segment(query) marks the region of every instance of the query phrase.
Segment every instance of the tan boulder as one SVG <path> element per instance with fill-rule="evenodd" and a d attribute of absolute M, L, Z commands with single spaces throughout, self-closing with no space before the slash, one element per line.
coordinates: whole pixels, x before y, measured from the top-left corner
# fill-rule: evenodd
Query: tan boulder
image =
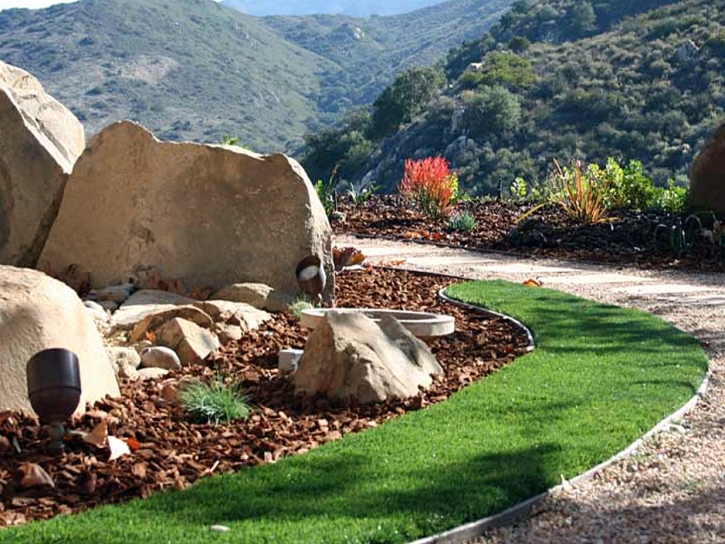
<path fill-rule="evenodd" d="M 93 402 L 107 395 L 116 396 L 120 394 L 113 368 L 106 353 L 101 337 L 85 307 L 74 291 L 62 283 L 34 270 L 0 266 L 0 367 L 0 409 L 23 410 L 32 414 L 32 409 L 27 398 L 26 365 L 32 355 L 45 349 L 57 347 L 68 349 L 79 355 L 82 394 L 78 410 L 83 410 L 86 402 Z"/>
<path fill-rule="evenodd" d="M 132 331 L 129 337 L 129 342 L 137 342 L 146 338 L 147 333 L 152 333 L 161 326 L 172 319 L 177 317 L 195 323 L 203 328 L 210 328 L 213 324 L 212 318 L 205 312 L 194 306 L 183 305 L 169 309 L 165 309 L 147 316 L 133 327 Z"/>
<path fill-rule="evenodd" d="M 311 395 L 319 393 L 337 399 L 354 398 L 363 404 L 378 402 L 391 398 L 406 398 L 414 396 L 419 392 L 419 387 L 428 387 L 432 382 L 431 374 L 443 374 L 442 369 L 424 342 L 416 338 L 390 316 L 383 318 L 380 326 L 361 313 L 328 312 L 322 323 L 310 335 L 292 378 L 296 392 Z"/>
<path fill-rule="evenodd" d="M 65 107 L 45 92 L 38 80 L 25 71 L 0 61 L 0 263 L 31 267 L 36 265 L 60 205 L 65 185 L 75 162 L 82 152 L 85 144 L 83 127 L 76 117 Z"/>
<path fill-rule="evenodd" d="M 112 328 L 127 329 L 132 328 L 147 317 L 167 311 L 175 311 L 179 306 L 190 305 L 198 301 L 171 292 L 159 290 L 140 290 L 135 293 L 123 303 L 119 309 L 114 313 L 111 320 Z"/>
<path fill-rule="evenodd" d="M 716 131 L 714 135 L 695 159 L 690 170 L 690 206 L 696 210 L 713 211 L 718 214 L 725 214 L 725 124 L 722 124 Z"/>
<path fill-rule="evenodd" d="M 151 269 L 158 270 L 165 279 L 183 281 L 186 286 L 218 289 L 231 283 L 256 282 L 267 284 L 282 296 L 295 297 L 299 291 L 295 274 L 297 262 L 309 254 L 319 255 L 332 272 L 331 230 L 323 208 L 305 172 L 297 162 L 281 154 L 262 156 L 237 147 L 161 142 L 140 125 L 125 121 L 111 125 L 93 138 L 77 163 L 67 185 L 60 211 L 40 260 L 63 268 L 73 263 L 90 272 L 94 287 L 136 277 Z M 325 294 L 328 300 L 332 298 L 334 287 L 331 272 Z"/>

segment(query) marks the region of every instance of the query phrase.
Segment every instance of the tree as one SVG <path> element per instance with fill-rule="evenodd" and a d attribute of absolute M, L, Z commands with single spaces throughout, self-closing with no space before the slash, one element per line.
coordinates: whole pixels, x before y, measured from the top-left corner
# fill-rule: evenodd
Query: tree
<path fill-rule="evenodd" d="M 419 68 L 415 67 L 403 72 L 378 98 L 373 105 L 372 122 L 369 134 L 373 140 L 379 140 L 395 133 L 402 124 L 410 122 L 414 116 L 421 112 L 425 107 L 438 93 L 447 80 L 439 68 Z"/>

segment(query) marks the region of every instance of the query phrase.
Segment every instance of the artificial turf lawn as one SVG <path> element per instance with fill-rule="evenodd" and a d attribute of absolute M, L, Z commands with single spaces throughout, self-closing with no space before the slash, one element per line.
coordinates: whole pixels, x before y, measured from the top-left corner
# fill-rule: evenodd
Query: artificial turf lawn
<path fill-rule="evenodd" d="M 697 390 L 707 370 L 707 359 L 696 340 L 654 316 L 639 311 L 606 306 L 547 289 L 525 287 L 504 282 L 473 282 L 449 287 L 448 295 L 515 316 L 532 329 L 538 349 L 484 380 L 462 390 L 443 403 L 406 416 L 360 434 L 353 434 L 305 454 L 231 475 L 205 479 L 186 491 L 163 493 L 141 500 L 13 529 L 0 530 L 0 542 L 122 543 L 127 544 L 238 542 L 261 543 L 389 543 L 408 542 L 502 510 L 578 474 L 615 454 L 688 400 Z M 208 527 L 216 523 L 230 526 L 230 532 L 211 532 Z"/>

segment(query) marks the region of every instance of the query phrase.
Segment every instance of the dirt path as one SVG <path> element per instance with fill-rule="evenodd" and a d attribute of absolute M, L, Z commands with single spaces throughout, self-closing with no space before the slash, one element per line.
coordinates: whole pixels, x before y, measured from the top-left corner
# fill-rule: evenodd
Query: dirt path
<path fill-rule="evenodd" d="M 725 345 L 725 279 L 724 275 L 677 272 L 653 272 L 630 268 L 518 257 L 489 253 L 480 253 L 415 244 L 338 236 L 335 240 L 336 245 L 353 245 L 361 249 L 372 263 L 465 276 L 472 279 L 503 279 L 518 282 L 534 277 L 546 286 L 602 302 L 646 310 L 697 336 L 704 344 L 711 359 L 711 385 L 704 398 L 686 418 L 649 440 L 633 454 L 601 472 L 592 480 L 557 493 L 546 500 L 530 518 L 514 526 L 497 530 L 474 542 L 481 543 L 581 544 L 634 543 L 725 543 Z"/>

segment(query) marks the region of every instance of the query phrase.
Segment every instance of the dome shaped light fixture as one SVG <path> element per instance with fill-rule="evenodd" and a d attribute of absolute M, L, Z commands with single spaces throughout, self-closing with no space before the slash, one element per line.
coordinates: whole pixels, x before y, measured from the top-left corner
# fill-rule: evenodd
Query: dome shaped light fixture
<path fill-rule="evenodd" d="M 28 395 L 32 408 L 44 423 L 49 424 L 51 428 L 51 440 L 48 448 L 49 452 L 55 455 L 60 455 L 64 453 L 63 437 L 64 433 L 64 423 L 73 413 L 77 408 L 81 395 L 81 387 L 79 363 L 78 357 L 74 352 L 60 348 L 51 348 L 39 352 L 32 356 L 26 367 Z"/>
<path fill-rule="evenodd" d="M 297 266 L 296 271 L 296 275 L 299 286 L 304 292 L 310 295 L 316 300 L 322 300 L 322 294 L 325 288 L 326 282 L 326 274 L 320 258 L 315 255 L 311 255 L 301 260 Z"/>

